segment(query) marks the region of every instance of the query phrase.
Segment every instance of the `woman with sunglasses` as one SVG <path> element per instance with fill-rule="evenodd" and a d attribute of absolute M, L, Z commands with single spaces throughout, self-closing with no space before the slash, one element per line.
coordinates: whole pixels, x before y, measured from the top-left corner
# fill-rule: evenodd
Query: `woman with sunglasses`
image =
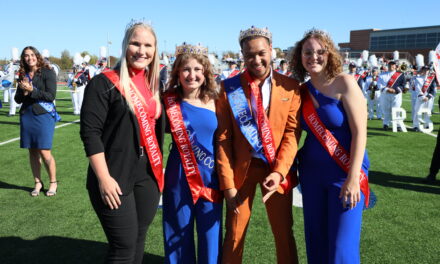
<path fill-rule="evenodd" d="M 354 78 L 348 74 L 342 73 L 342 59 L 329 35 L 321 30 L 312 29 L 297 43 L 291 63 L 294 77 L 303 82 L 302 91 L 302 110 L 301 127 L 308 132 L 305 142 L 298 154 L 300 180 L 303 196 L 304 220 L 308 263 L 360 263 L 359 249 L 363 206 L 369 197 L 368 180 L 367 178 L 369 163 L 366 151 L 367 117 L 367 112 L 365 99 Z M 310 78 L 306 83 L 306 78 Z"/>

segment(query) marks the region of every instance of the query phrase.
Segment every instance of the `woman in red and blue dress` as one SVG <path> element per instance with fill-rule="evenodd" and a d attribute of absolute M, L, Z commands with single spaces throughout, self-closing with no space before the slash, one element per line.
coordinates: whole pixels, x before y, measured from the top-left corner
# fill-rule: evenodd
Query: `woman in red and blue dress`
<path fill-rule="evenodd" d="M 165 263 L 220 263 L 221 257 L 220 253 L 222 237 L 221 227 L 222 223 L 222 198 L 220 194 L 218 177 L 215 171 L 214 144 L 214 135 L 217 128 L 217 120 L 215 112 L 215 100 L 217 96 L 217 90 L 216 83 L 213 77 L 212 68 L 207 56 L 207 49 L 200 46 L 183 45 L 176 48 L 177 59 L 174 63 L 169 84 L 169 88 L 165 94 L 164 98 L 173 139 L 172 147 L 168 159 L 165 175 L 165 185 L 163 195 L 163 221 L 165 256 Z M 183 129 L 186 133 L 187 145 L 194 155 L 191 164 L 197 163 L 198 173 L 191 173 L 194 166 L 183 164 L 182 155 L 191 156 L 184 149 L 182 134 Z M 177 103 L 181 107 L 178 119 L 176 113 L 172 107 Z M 197 234 L 197 248 L 194 237 L 194 226 L 195 222 Z M 182 129 L 178 130 L 175 124 L 179 122 Z M 170 95 L 174 98 L 170 105 Z M 176 137 L 181 139 L 176 141 Z"/>
<path fill-rule="evenodd" d="M 308 132 L 303 146 L 298 153 L 300 183 L 302 188 L 305 232 L 308 263 L 360 263 L 360 255 L 359 250 L 363 207 L 368 195 L 361 191 L 360 176 L 361 169 L 368 175 L 369 162 L 366 150 L 367 126 L 367 112 L 365 99 L 354 78 L 348 74 L 342 73 L 342 60 L 329 35 L 323 31 L 312 29 L 305 34 L 304 38 L 297 43 L 291 63 L 294 77 L 303 82 L 302 99 L 303 103 L 301 123 L 302 128 Z M 317 115 L 324 125 L 350 155 L 349 166 L 347 172 L 339 166 L 312 131 L 314 127 L 309 127 L 304 116 L 307 98 L 312 105 L 310 109 L 315 109 Z"/>

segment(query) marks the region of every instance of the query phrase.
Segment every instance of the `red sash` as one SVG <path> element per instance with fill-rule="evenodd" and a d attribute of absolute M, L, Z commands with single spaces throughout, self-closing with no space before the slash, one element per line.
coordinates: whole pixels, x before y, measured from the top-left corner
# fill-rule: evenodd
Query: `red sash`
<path fill-rule="evenodd" d="M 229 78 L 231 78 L 235 76 L 240 73 L 240 70 L 234 69 L 236 70 L 232 71 L 228 77 Z"/>
<path fill-rule="evenodd" d="M 164 181 L 162 159 L 162 155 L 160 151 L 159 145 L 157 141 L 153 125 L 151 119 L 146 112 L 147 106 L 139 97 L 132 87 L 130 87 L 129 95 L 131 100 L 133 103 L 135 115 L 137 119 L 140 131 L 141 141 L 141 145 L 146 149 L 152 170 L 155 177 L 157 181 L 159 189 L 162 192 L 163 191 Z M 109 70 L 102 73 L 115 85 L 115 86 L 125 98 L 124 90 L 120 87 L 119 76 L 117 72 L 113 70 Z"/>
<path fill-rule="evenodd" d="M 354 77 L 356 81 L 357 82 L 358 82 L 361 76 L 360 74 L 355 74 Z"/>
<path fill-rule="evenodd" d="M 262 98 L 259 87 L 255 84 L 248 71 L 244 71 L 244 76 L 249 84 L 251 88 L 251 96 L 253 96 L 257 105 L 256 107 L 257 117 L 257 124 L 259 133 L 262 143 L 264 151 L 264 154 L 269 164 L 271 169 L 273 169 L 275 165 L 276 157 L 276 152 L 275 143 L 272 132 L 270 126 L 268 118 L 264 110 L 262 102 Z M 296 178 L 291 177 L 290 172 L 286 176 L 284 181 L 280 183 L 280 186 L 286 191 L 290 190 L 298 184 Z"/>
<path fill-rule="evenodd" d="M 350 155 L 343 147 L 333 135 L 325 126 L 320 119 L 318 115 L 308 92 L 307 90 L 303 93 L 305 94 L 303 104 L 302 113 L 305 121 L 314 135 L 318 140 L 324 148 L 334 160 L 341 168 L 344 172 L 348 173 L 350 166 Z M 365 205 L 368 207 L 370 190 L 369 191 L 368 179 L 365 173 L 361 167 L 360 176 L 360 189 L 365 197 Z"/>
<path fill-rule="evenodd" d="M 220 203 L 223 198 L 220 191 L 211 188 L 205 187 L 199 170 L 195 155 L 192 149 L 192 147 L 183 119 L 180 104 L 176 99 L 176 95 L 172 93 L 166 93 L 165 98 L 166 113 L 168 115 L 171 133 L 178 148 L 182 163 L 194 203 L 195 204 L 200 197 L 212 202 Z"/>
<path fill-rule="evenodd" d="M 361 76 L 360 78 L 363 79 L 368 75 L 368 71 L 364 71 Z"/>
<path fill-rule="evenodd" d="M 425 82 L 422 88 L 422 92 L 425 93 L 428 89 L 432 83 L 435 77 L 435 72 L 429 75 L 425 81 Z"/>
<path fill-rule="evenodd" d="M 392 88 L 395 83 L 399 77 L 400 77 L 402 73 L 401 72 L 397 72 L 397 70 L 391 77 L 387 84 L 387 87 Z"/>

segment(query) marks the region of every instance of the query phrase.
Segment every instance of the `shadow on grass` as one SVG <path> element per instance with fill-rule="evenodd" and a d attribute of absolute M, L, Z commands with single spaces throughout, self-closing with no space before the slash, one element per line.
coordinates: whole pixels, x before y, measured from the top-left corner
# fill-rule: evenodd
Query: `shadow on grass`
<path fill-rule="evenodd" d="M 374 184 L 395 188 L 413 191 L 420 192 L 436 194 L 440 194 L 440 186 L 436 185 L 429 185 L 422 182 L 422 178 L 408 176 L 398 175 L 393 175 L 393 174 L 376 171 L 369 171 L 369 182 Z"/>
<path fill-rule="evenodd" d="M 11 189 L 22 190 L 27 192 L 31 192 L 33 189 L 34 188 L 28 187 L 15 185 L 11 184 L 1 181 L 0 182 L 0 189 Z"/>
<path fill-rule="evenodd" d="M 0 121 L 0 124 L 11 125 L 19 125 L 20 124 L 19 121 L 15 122 L 5 121 Z"/>
<path fill-rule="evenodd" d="M 0 263 L 4 264 L 39 263 L 45 264 L 58 263 L 68 264 L 87 263 L 103 263 L 107 252 L 107 244 L 101 242 L 77 239 L 52 236 L 47 236 L 32 240 L 27 240 L 17 237 L 4 237 L 0 238 Z M 164 263 L 164 257 L 150 254 L 144 254 L 143 263 Z"/>

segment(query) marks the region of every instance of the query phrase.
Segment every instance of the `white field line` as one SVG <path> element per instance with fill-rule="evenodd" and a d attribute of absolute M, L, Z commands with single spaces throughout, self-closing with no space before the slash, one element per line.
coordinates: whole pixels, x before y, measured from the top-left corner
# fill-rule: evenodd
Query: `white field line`
<path fill-rule="evenodd" d="M 20 137 L 16 137 L 18 138 L 14 138 L 3 142 L 0 142 L 0 146 L 5 145 L 9 143 L 14 142 L 20 139 Z M 76 123 L 78 123 L 80 120 L 79 119 L 68 123 L 67 123 L 56 126 L 55 129 L 63 127 Z"/>

